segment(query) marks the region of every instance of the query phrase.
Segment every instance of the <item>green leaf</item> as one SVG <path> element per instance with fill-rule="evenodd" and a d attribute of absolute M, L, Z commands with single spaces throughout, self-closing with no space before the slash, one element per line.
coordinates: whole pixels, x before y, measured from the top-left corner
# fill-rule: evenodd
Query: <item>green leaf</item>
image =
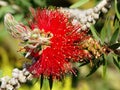
<path fill-rule="evenodd" d="M 113 23 L 115 30 L 118 28 L 119 28 L 120 24 L 120 21 L 116 18 L 117 16 L 115 14 L 115 18 L 113 19 L 115 19 Z"/>
<path fill-rule="evenodd" d="M 107 77 L 106 76 L 107 64 L 107 57 L 104 53 L 103 60 L 103 78 Z"/>
<path fill-rule="evenodd" d="M 115 32 L 114 32 L 110 41 L 110 44 L 112 44 L 116 43 L 117 39 L 118 41 L 119 33 L 119 27 L 116 31 L 115 29 Z"/>
<path fill-rule="evenodd" d="M 93 36 L 97 41 L 101 41 L 98 35 L 96 30 L 92 24 L 90 27 L 91 33 L 92 31 Z"/>
<path fill-rule="evenodd" d="M 120 57 L 118 57 L 118 62 L 120 66 Z"/>
<path fill-rule="evenodd" d="M 105 21 L 104 26 L 103 25 L 102 29 L 100 33 L 100 37 L 103 44 L 104 43 L 106 39 L 107 39 L 110 32 L 109 28 L 108 27 L 110 23 L 108 22 L 110 22 L 110 18 L 108 16 Z M 107 31 L 108 33 L 106 33 Z M 109 32 L 108 31 L 109 29 Z"/>
<path fill-rule="evenodd" d="M 16 11 L 10 6 L 3 6 L 5 7 L 0 7 L 0 17 L 1 19 L 4 15 L 5 14 L 9 12 L 10 13 L 14 13 Z"/>
<path fill-rule="evenodd" d="M 117 0 L 115 0 L 115 11 L 118 18 L 120 21 L 120 13 L 119 13 L 117 4 L 118 4 Z"/>
<path fill-rule="evenodd" d="M 105 27 L 102 28 L 104 29 L 102 29 L 100 34 L 102 43 L 106 42 L 105 41 L 105 39 L 107 35 Z"/>
<path fill-rule="evenodd" d="M 15 16 L 14 14 L 15 20 L 20 21 L 24 18 L 24 15 L 22 14 L 16 14 Z"/>
<path fill-rule="evenodd" d="M 117 68 L 120 70 L 120 63 L 118 62 L 118 58 L 114 57 L 113 56 L 113 61 Z"/>
<path fill-rule="evenodd" d="M 23 6 L 30 7 L 31 5 L 30 1 L 28 0 L 20 0 L 20 1 Z"/>
<path fill-rule="evenodd" d="M 46 6 L 46 0 L 34 0 L 35 3 L 40 6 Z"/>
<path fill-rule="evenodd" d="M 97 71 L 97 70 L 100 66 L 101 65 L 103 64 L 103 60 L 104 58 L 103 57 L 105 56 L 101 55 L 102 56 L 97 59 L 92 60 L 93 65 L 91 70 L 87 76 L 87 77 L 91 75 Z"/>
<path fill-rule="evenodd" d="M 89 74 L 88 73 L 87 77 L 91 75 L 96 72 L 96 70 L 100 67 L 96 65 L 94 65 L 91 70 Z"/>
<path fill-rule="evenodd" d="M 71 8 L 77 8 L 88 2 L 90 0 L 80 0 L 74 4 L 69 7 Z"/>
<path fill-rule="evenodd" d="M 114 50 L 118 48 L 119 46 L 120 48 L 120 41 L 119 43 L 112 44 L 112 45 L 108 47 Z"/>

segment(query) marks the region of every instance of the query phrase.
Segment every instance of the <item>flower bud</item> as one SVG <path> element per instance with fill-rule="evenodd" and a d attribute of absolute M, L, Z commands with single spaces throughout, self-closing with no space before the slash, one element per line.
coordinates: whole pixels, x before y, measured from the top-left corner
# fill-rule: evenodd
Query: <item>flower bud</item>
<path fill-rule="evenodd" d="M 24 40 L 29 38 L 30 34 L 30 29 L 26 26 L 21 23 L 17 22 L 14 18 L 10 13 L 7 13 L 4 18 L 4 23 L 7 30 L 14 38 L 20 39 Z"/>

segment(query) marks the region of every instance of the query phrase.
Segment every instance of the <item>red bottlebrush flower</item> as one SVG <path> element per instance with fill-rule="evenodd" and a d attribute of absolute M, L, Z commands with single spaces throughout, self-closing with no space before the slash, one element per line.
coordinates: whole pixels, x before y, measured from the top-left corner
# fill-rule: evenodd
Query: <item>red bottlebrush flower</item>
<path fill-rule="evenodd" d="M 31 56 L 38 59 L 29 67 L 28 66 L 28 70 L 33 73 L 36 77 L 39 77 L 41 75 L 48 77 L 52 76 L 52 78 L 60 78 L 66 73 L 70 72 L 74 73 L 73 69 L 72 68 L 72 62 L 76 62 L 84 58 L 89 58 L 91 57 L 89 53 L 87 50 L 83 50 L 83 48 L 81 44 L 83 41 L 89 38 L 90 37 L 86 35 L 87 31 L 82 31 L 79 33 L 76 31 L 80 29 L 80 25 L 74 25 L 73 26 L 72 21 L 70 18 L 69 19 L 67 14 L 64 14 L 57 9 L 58 10 L 52 10 L 46 9 L 40 10 L 42 9 L 38 9 L 37 11 L 33 13 L 33 20 L 30 25 L 32 30 L 34 31 L 36 28 L 40 31 L 38 32 L 42 32 L 41 36 L 43 35 L 44 38 L 50 37 L 49 40 L 49 42 L 47 42 L 43 45 L 40 45 L 40 50 L 36 49 L 39 47 L 37 47 L 34 49 L 32 49 L 32 53 L 29 55 Z M 25 51 L 29 51 L 29 48 L 25 48 L 28 49 Z"/>

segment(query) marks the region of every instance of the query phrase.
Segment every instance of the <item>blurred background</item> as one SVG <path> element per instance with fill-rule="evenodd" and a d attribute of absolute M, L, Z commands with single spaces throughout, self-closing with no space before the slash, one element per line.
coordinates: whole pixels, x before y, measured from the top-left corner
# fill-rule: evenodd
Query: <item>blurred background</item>
<path fill-rule="evenodd" d="M 27 19 L 29 15 L 29 7 L 35 7 L 33 8 L 40 7 L 54 6 L 61 7 L 68 7 L 75 3 L 79 1 L 80 0 L 0 0 L 0 77 L 6 76 L 7 75 L 11 76 L 11 71 L 12 73 L 13 68 L 18 67 L 16 68 L 22 69 L 22 65 L 25 61 L 25 60 L 22 55 L 18 52 L 17 51 L 19 47 L 18 45 L 19 41 L 14 39 L 7 33 L 5 28 L 4 25 L 4 15 L 8 12 L 12 13 L 16 19 L 17 20 L 24 23 L 27 23 Z M 103 79 L 103 68 L 102 66 L 92 75 L 88 77 L 85 76 L 90 72 L 90 68 L 88 66 L 84 66 L 77 69 L 78 71 L 78 75 L 76 78 L 74 75 L 68 76 L 61 82 L 57 81 L 54 82 L 53 86 L 53 90 L 120 90 L 120 73 L 118 69 L 113 65 L 113 61 L 109 57 L 106 75 Z M 40 90 L 39 81 L 36 84 L 34 79 L 32 82 L 28 82 L 22 86 L 19 90 Z M 112 8 L 107 15 L 106 15 L 101 18 L 100 19 L 96 25 L 96 28 L 101 28 L 101 27 L 105 21 L 105 18 L 108 17 L 112 18 L 115 12 L 114 11 L 114 6 L 113 4 Z M 81 6 L 80 9 L 86 9 L 94 6 L 101 0 L 89 0 L 89 2 L 84 5 Z M 47 80 L 45 80 L 43 86 L 42 90 L 49 90 L 49 84 Z M 108 26 L 109 27 L 111 26 L 112 20 Z"/>

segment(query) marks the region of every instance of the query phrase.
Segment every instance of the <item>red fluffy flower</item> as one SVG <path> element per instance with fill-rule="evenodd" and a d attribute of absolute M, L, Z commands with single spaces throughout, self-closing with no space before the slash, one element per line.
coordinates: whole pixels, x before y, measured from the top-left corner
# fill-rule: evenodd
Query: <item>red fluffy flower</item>
<path fill-rule="evenodd" d="M 39 51 L 33 50 L 31 54 L 31 56 L 37 58 L 37 61 L 36 61 L 27 69 L 31 72 L 36 76 L 38 77 L 41 75 L 48 77 L 52 76 L 52 78 L 60 78 L 66 73 L 70 72 L 74 73 L 74 71 L 72 68 L 72 62 L 76 62 L 82 59 L 83 58 L 88 58 L 90 57 L 89 53 L 85 50 L 83 48 L 81 44 L 83 41 L 89 38 L 90 37 L 85 34 L 87 33 L 86 31 L 82 31 L 79 33 L 78 34 L 77 30 L 80 29 L 80 25 L 74 25 L 73 26 L 72 21 L 70 18 L 69 19 L 67 14 L 65 14 L 61 13 L 59 10 L 41 9 L 43 10 L 39 9 L 35 12 L 33 12 L 33 20 L 30 25 L 33 31 L 36 27 L 37 28 L 42 31 L 43 30 L 45 34 L 47 33 L 51 33 L 52 35 L 52 39 L 51 37 L 50 42 L 48 46 L 47 44 L 40 54 Z"/>

